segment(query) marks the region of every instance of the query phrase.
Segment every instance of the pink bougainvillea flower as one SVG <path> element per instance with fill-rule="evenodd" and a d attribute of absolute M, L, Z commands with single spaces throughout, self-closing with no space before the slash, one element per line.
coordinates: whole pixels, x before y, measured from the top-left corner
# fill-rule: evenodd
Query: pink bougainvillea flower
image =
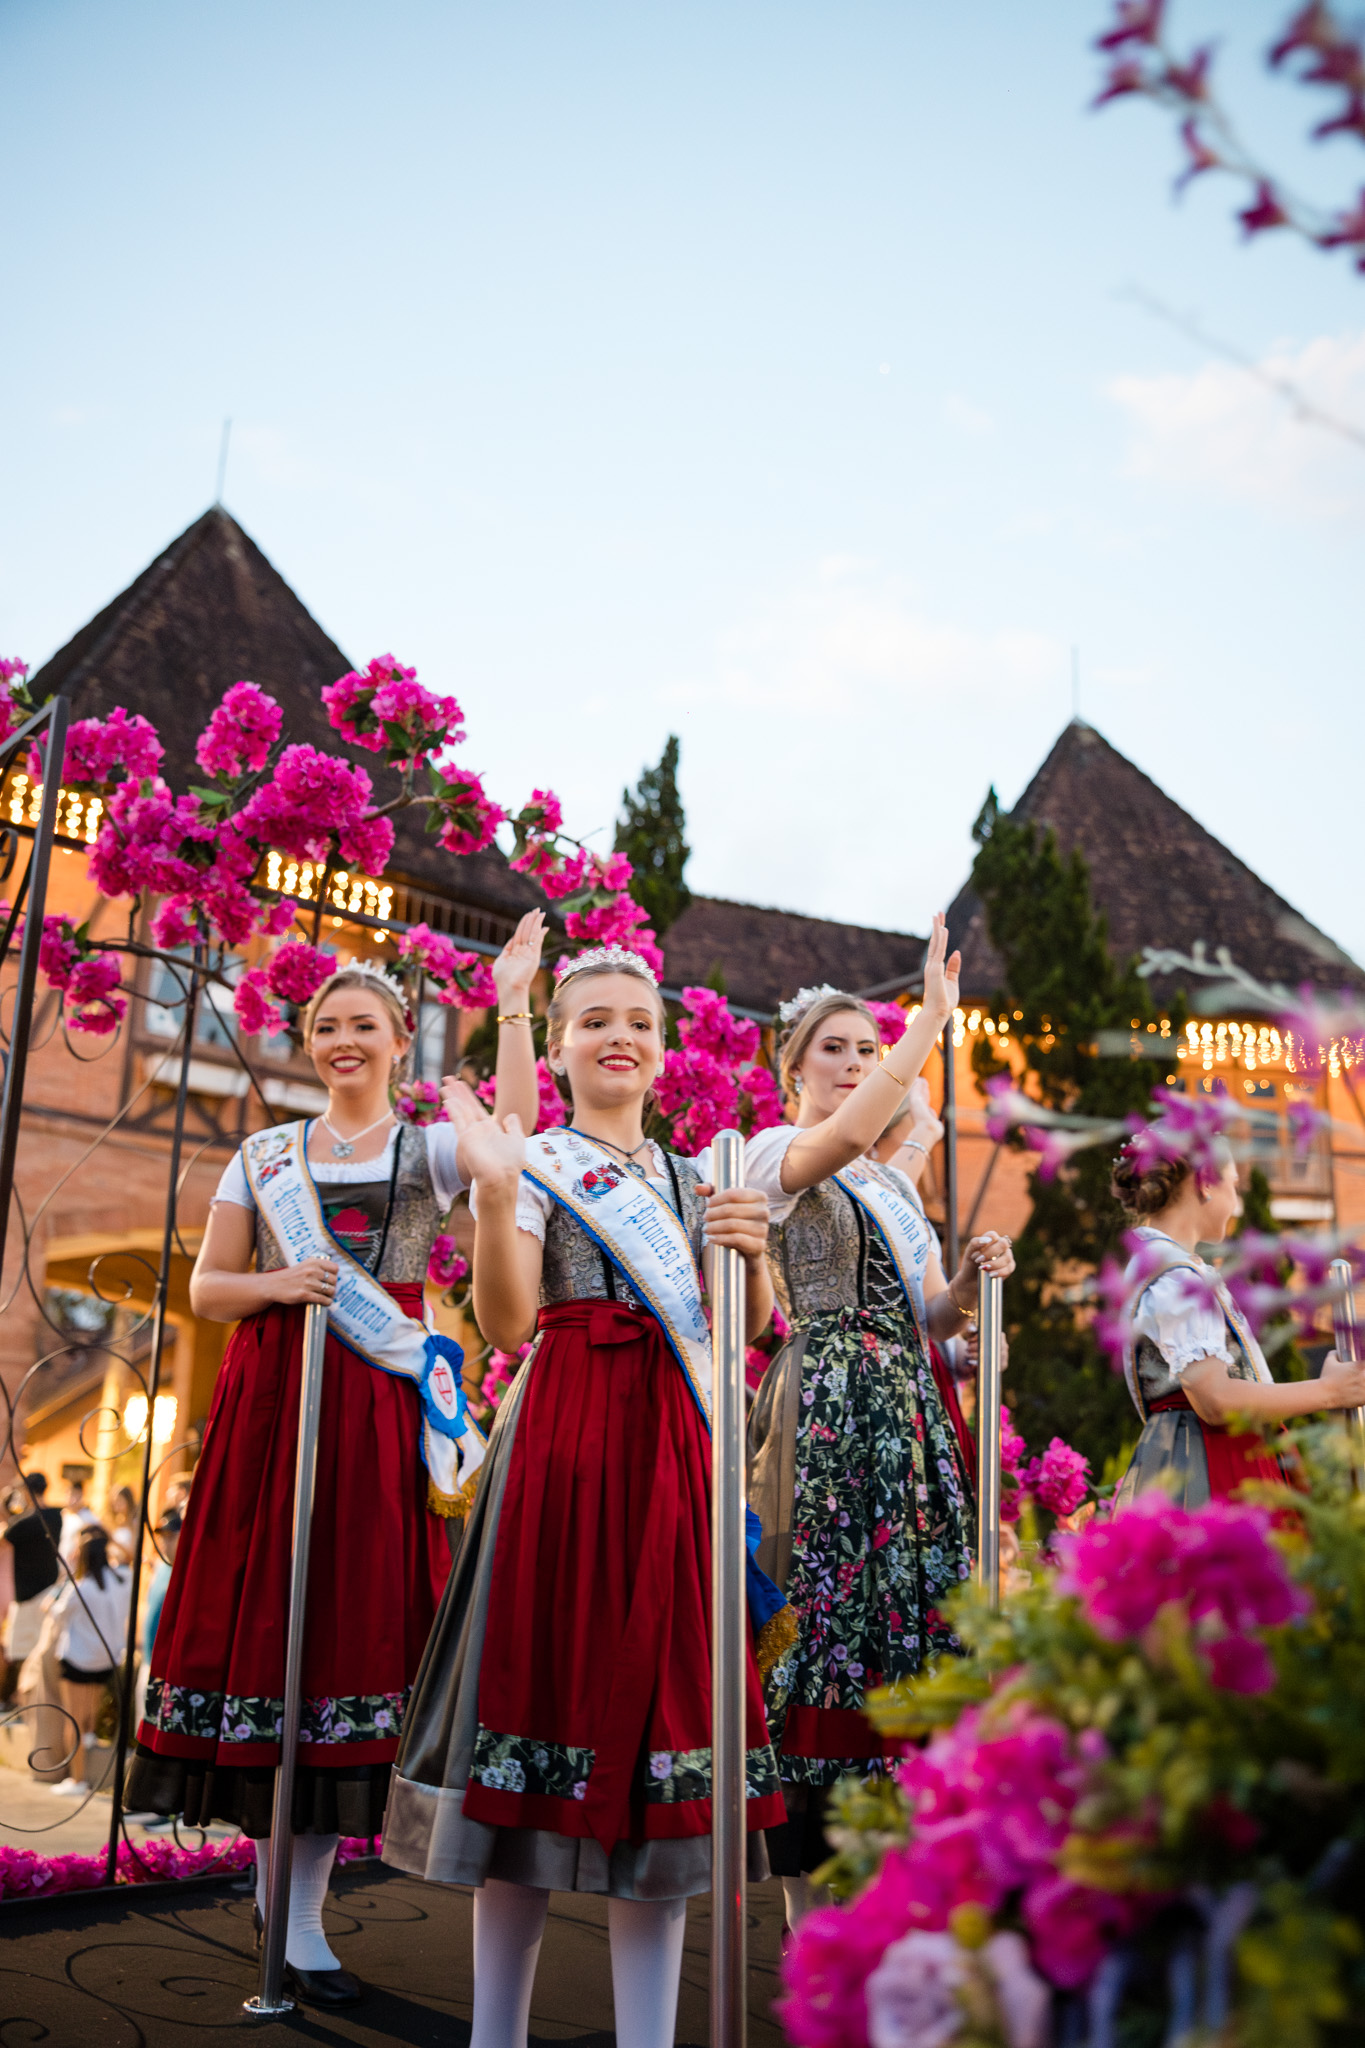
<path fill-rule="evenodd" d="M 281 735 L 283 714 L 281 705 L 254 682 L 243 680 L 231 686 L 213 713 L 196 746 L 196 761 L 208 774 L 235 779 L 265 767 L 271 748 Z"/>
<path fill-rule="evenodd" d="M 233 1000 L 234 1012 L 244 1033 L 249 1036 L 278 1033 L 283 1027 L 283 1015 L 270 999 L 270 992 L 264 969 L 252 968 L 245 973 L 235 986 Z"/>
<path fill-rule="evenodd" d="M 426 1276 L 431 1284 L 442 1289 L 450 1289 L 468 1276 L 468 1264 L 459 1251 L 454 1236 L 443 1232 L 434 1239 Z"/>
<path fill-rule="evenodd" d="M 554 1077 L 544 1058 L 537 1060 L 538 1112 L 536 1130 L 540 1131 L 562 1127 L 567 1124 L 569 1114 Z"/>
<path fill-rule="evenodd" d="M 270 958 L 265 967 L 266 984 L 272 994 L 300 1007 L 304 1006 L 336 970 L 337 955 L 299 941 L 291 941 L 280 947 Z"/>
<path fill-rule="evenodd" d="M 1043 1455 L 1030 1461 L 1020 1472 L 1021 1483 L 1043 1508 L 1058 1516 L 1070 1516 L 1081 1506 L 1089 1489 L 1089 1460 L 1059 1437 L 1054 1436 Z"/>
<path fill-rule="evenodd" d="M 1186 154 L 1186 164 L 1175 180 L 1175 191 L 1180 193 L 1196 178 L 1220 166 L 1223 160 L 1204 140 L 1199 132 L 1196 117 L 1190 116 L 1182 124 L 1180 133 Z"/>
<path fill-rule="evenodd" d="M 897 1044 L 906 1030 L 909 1020 L 909 1011 L 897 1003 L 881 1002 L 868 1002 L 866 1006 L 876 1021 L 882 1042 L 887 1048 Z"/>
<path fill-rule="evenodd" d="M 394 1114 L 399 1122 L 420 1127 L 448 1120 L 438 1084 L 427 1080 L 415 1079 L 400 1084 L 395 1093 L 394 1102 Z"/>
<path fill-rule="evenodd" d="M 1163 21 L 1165 0 L 1117 0 L 1114 20 L 1109 28 L 1095 39 L 1095 47 L 1101 50 L 1115 50 L 1133 44 L 1155 46 L 1159 44 Z"/>
<path fill-rule="evenodd" d="M 1248 238 L 1254 235 L 1286 224 L 1289 217 L 1270 182 L 1262 179 L 1258 184 L 1255 199 L 1245 208 L 1239 210 L 1237 216 Z"/>
<path fill-rule="evenodd" d="M 480 777 L 471 771 L 460 771 L 441 776 L 436 786 L 442 822 L 439 831 L 440 843 L 445 850 L 458 855 L 470 855 L 480 852 L 493 843 L 498 826 L 506 820 L 506 812 L 487 796 Z"/>
<path fill-rule="evenodd" d="M 130 715 L 119 706 L 106 719 L 77 720 L 68 730 L 63 776 L 64 781 L 103 787 L 125 777 L 137 783 L 157 775 L 164 750 L 151 723 L 139 714 Z"/>

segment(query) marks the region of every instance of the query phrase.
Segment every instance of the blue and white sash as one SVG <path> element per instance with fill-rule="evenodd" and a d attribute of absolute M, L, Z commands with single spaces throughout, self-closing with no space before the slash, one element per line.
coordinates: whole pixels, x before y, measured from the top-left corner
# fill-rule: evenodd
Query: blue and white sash
<path fill-rule="evenodd" d="M 709 1427 L 712 1374 L 710 1335 L 703 1309 L 702 1280 L 686 1226 L 663 1196 L 596 1145 L 571 1129 L 554 1129 L 527 1139 L 526 1175 L 571 1214 L 655 1315 Z"/>
<path fill-rule="evenodd" d="M 893 1262 L 927 1354 L 928 1342 L 924 1295 L 924 1278 L 932 1245 L 929 1226 L 917 1204 L 895 1184 L 893 1177 L 874 1171 L 866 1161 L 856 1160 L 832 1176 L 874 1225 Z"/>
<path fill-rule="evenodd" d="M 468 1415 L 460 1371 L 464 1354 L 458 1345 L 405 1314 L 391 1296 L 330 1231 L 306 1159 L 307 1123 L 274 1126 L 245 1139 L 242 1148 L 243 1163 L 255 1201 L 287 1264 L 296 1265 L 316 1256 L 336 1260 L 339 1270 L 335 1297 L 328 1311 L 329 1326 L 338 1339 L 374 1368 L 414 1382 L 423 1407 L 422 1451 L 434 1488 L 444 1503 L 457 1498 L 483 1462 L 487 1443 Z"/>

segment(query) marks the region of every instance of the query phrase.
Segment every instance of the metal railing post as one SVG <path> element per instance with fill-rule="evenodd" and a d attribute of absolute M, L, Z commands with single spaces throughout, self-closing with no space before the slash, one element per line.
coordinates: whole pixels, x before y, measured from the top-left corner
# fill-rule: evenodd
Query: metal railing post
<path fill-rule="evenodd" d="M 732 1248 L 716 1248 L 712 1276 L 712 1330 L 714 1365 L 712 1454 L 712 1832 L 710 2048 L 744 2048 L 747 2027 L 746 1738 L 745 1704 L 747 1657 L 745 1508 L 745 1277 L 741 1254 Z M 718 1193 L 744 1185 L 744 1143 L 738 1131 L 723 1131 L 713 1140 L 714 1183 Z"/>
<path fill-rule="evenodd" d="M 996 1607 L 1000 1601 L 1001 1459 L 1001 1383 L 1002 1375 L 1003 1279 L 982 1270 L 979 1274 L 978 1299 L 978 1360 L 976 1428 L 977 1442 L 977 1556 L 976 1581 Z"/>
<path fill-rule="evenodd" d="M 327 1319 L 326 1306 L 310 1303 L 305 1313 L 284 1694 L 279 1759 L 274 1791 L 260 1975 L 257 1995 L 245 2002 L 245 2011 L 254 2017 L 272 2017 L 293 2009 L 294 2002 L 283 1991 L 293 1835 L 292 1812 L 301 1707 L 302 1669 L 308 1571 Z"/>
<path fill-rule="evenodd" d="M 959 1261 L 959 1175 L 954 1037 L 956 1016 L 950 1016 L 942 1034 L 943 1086 L 942 1117 L 944 1133 L 945 1268 L 950 1277 L 957 1272 Z"/>
<path fill-rule="evenodd" d="M 1333 1314 L 1335 1348 L 1340 1359 L 1355 1362 L 1359 1357 L 1353 1286 L 1353 1272 L 1350 1260 L 1338 1259 L 1331 1262 L 1330 1277 L 1334 1291 Z M 1357 1407 L 1343 1411 L 1357 1489 L 1365 1492 L 1365 1408 Z"/>

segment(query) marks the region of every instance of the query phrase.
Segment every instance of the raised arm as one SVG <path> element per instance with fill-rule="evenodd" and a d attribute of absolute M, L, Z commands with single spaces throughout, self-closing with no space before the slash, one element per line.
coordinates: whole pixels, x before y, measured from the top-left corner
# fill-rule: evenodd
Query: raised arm
<path fill-rule="evenodd" d="M 812 1128 L 803 1129 L 787 1149 L 781 1165 L 781 1185 L 788 1194 L 818 1184 L 872 1148 L 881 1135 L 939 1039 L 943 1027 L 957 1005 L 960 956 L 956 951 L 947 959 L 947 924 L 941 912 L 935 914 L 926 957 L 923 1003 L 899 1042 L 832 1115 Z"/>
<path fill-rule="evenodd" d="M 530 1010 L 530 988 L 540 965 L 545 929 L 544 915 L 538 910 L 526 913 L 491 968 L 498 994 L 495 1117 L 517 1116 L 524 1131 L 533 1132 L 538 1120 L 538 1092 Z"/>
<path fill-rule="evenodd" d="M 315 1302 L 330 1304 L 335 1292 L 338 1262 L 321 1256 L 276 1271 L 258 1272 L 251 1270 L 255 1249 L 255 1211 L 234 1202 L 219 1200 L 212 1204 L 206 1231 L 189 1283 L 190 1306 L 196 1316 L 206 1321 L 234 1322 L 275 1304 L 305 1304 Z"/>
<path fill-rule="evenodd" d="M 537 1238 L 516 1226 L 516 1199 L 525 1160 L 525 1136 L 518 1116 L 511 1114 L 474 1125 L 461 1134 L 460 1147 L 463 1170 L 473 1182 L 477 1209 L 473 1273 L 474 1314 L 482 1335 L 496 1347 L 513 1354 L 535 1334 L 544 1248 Z"/>

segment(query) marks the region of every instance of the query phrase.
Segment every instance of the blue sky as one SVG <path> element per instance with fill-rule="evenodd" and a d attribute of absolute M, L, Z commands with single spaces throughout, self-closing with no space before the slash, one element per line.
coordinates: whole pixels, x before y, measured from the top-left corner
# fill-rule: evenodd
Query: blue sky
<path fill-rule="evenodd" d="M 1241 248 L 1221 189 L 1169 203 L 1174 135 L 1142 105 L 1089 115 L 1100 0 L 937 7 L 920 0 L 693 0 L 693 4 L 304 0 L 4 0 L 0 36 L 10 141 L 0 190 L 0 250 L 7 300 L 0 410 L 0 650 L 40 662 L 212 499 L 222 418 L 234 418 L 225 500 L 352 659 L 391 649 L 466 708 L 469 759 L 507 801 L 550 781 L 577 829 L 609 828 L 622 786 L 679 731 L 697 889 L 916 930 L 966 873 L 970 826 L 989 782 L 1013 799 L 1071 714 L 1071 646 L 1080 646 L 1081 712 L 1356 957 L 1365 957 L 1358 821 L 1365 721 L 1360 616 L 1365 449 L 1298 421 L 1253 380 L 1132 303 L 1138 285 L 1300 381 L 1323 405 L 1365 423 L 1365 280 L 1282 237 Z M 1265 83 L 1257 59 L 1285 5 L 1172 3 L 1177 36 L 1225 32 L 1224 70 L 1249 134 L 1313 191 L 1343 196 L 1361 182 L 1355 146 L 1301 147 L 1312 99 Z"/>

